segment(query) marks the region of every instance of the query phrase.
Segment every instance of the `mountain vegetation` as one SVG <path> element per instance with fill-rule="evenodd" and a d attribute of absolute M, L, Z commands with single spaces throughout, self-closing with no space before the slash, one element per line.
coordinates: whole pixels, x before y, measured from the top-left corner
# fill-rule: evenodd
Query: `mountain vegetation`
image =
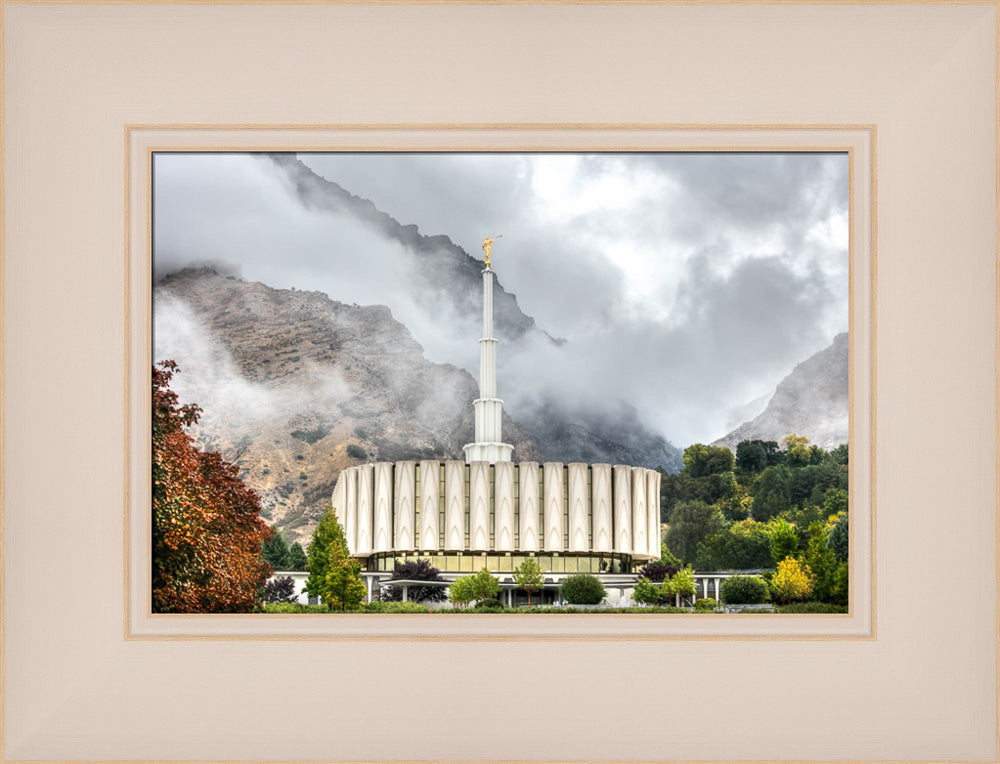
<path fill-rule="evenodd" d="M 830 602 L 847 602 L 848 448 L 845 444 L 828 451 L 810 443 L 804 436 L 788 435 L 782 442 L 751 440 L 739 442 L 735 455 L 727 447 L 693 444 L 684 451 L 684 468 L 678 473 L 661 475 L 661 520 L 666 523 L 665 552 L 701 571 L 724 570 L 763 570 L 766 579 L 775 568 L 775 599 L 782 603 L 809 597 Z"/>

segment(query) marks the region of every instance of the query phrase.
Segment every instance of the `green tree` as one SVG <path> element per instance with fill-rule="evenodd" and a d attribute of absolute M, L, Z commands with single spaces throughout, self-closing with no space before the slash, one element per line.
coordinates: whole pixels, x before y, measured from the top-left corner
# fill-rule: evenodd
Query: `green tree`
<path fill-rule="evenodd" d="M 785 437 L 782 441 L 786 451 L 786 462 L 792 467 L 810 465 L 813 453 L 809 446 L 809 437 L 791 434 Z"/>
<path fill-rule="evenodd" d="M 837 464 L 847 466 L 849 463 L 849 445 L 845 443 L 839 445 L 828 453 Z"/>
<path fill-rule="evenodd" d="M 531 606 L 531 594 L 542 589 L 544 581 L 543 575 L 541 570 L 534 558 L 529 557 L 513 570 L 513 577 L 519 588 L 523 589 L 528 594 L 528 606 Z"/>
<path fill-rule="evenodd" d="M 308 566 L 309 576 L 303 588 L 310 596 L 321 597 L 325 589 L 331 548 L 336 544 L 341 545 L 344 549 L 348 549 L 344 532 L 331 505 L 328 505 L 312 535 L 312 541 L 308 549 Z"/>
<path fill-rule="evenodd" d="M 769 466 L 774 466 L 783 462 L 786 456 L 780 449 L 777 441 L 767 441 L 755 439 L 742 441 L 738 444 L 735 456 L 735 465 L 737 470 L 747 474 L 758 474 Z"/>
<path fill-rule="evenodd" d="M 833 551 L 829 548 L 824 524 L 816 522 L 809 526 L 809 540 L 805 556 L 805 563 L 811 571 L 814 577 L 814 584 L 812 595 L 815 599 L 822 601 L 829 601 L 833 594 L 836 584 L 837 559 Z"/>
<path fill-rule="evenodd" d="M 718 501 L 718 505 L 725 519 L 731 522 L 737 522 L 745 520 L 750 517 L 752 502 L 752 497 L 747 486 L 736 483 L 729 496 L 721 497 Z"/>
<path fill-rule="evenodd" d="M 294 570 L 290 566 L 290 551 L 288 546 L 278 529 L 273 523 L 270 527 L 271 535 L 262 546 L 262 553 L 265 560 L 277 571 L 281 571 Z"/>
<path fill-rule="evenodd" d="M 329 547 L 324 585 L 321 597 L 324 603 L 332 610 L 343 611 L 357 609 L 366 596 L 366 590 L 360 576 L 361 564 L 349 557 L 346 544 L 336 539 Z"/>
<path fill-rule="evenodd" d="M 294 542 L 289 548 L 289 565 L 288 570 L 295 571 L 308 571 L 308 559 L 306 554 L 302 547 L 298 542 Z"/>
<path fill-rule="evenodd" d="M 638 580 L 632 591 L 632 599 L 635 601 L 645 605 L 656 605 L 665 602 L 667 595 L 664 595 L 662 584 L 654 582 L 647 578 L 641 576 Z"/>
<path fill-rule="evenodd" d="M 792 601 L 805 599 L 812 593 L 815 582 L 815 578 L 808 566 L 793 557 L 788 557 L 779 562 L 775 573 L 771 580 L 771 590 L 773 598 L 780 604 L 785 604 Z"/>
<path fill-rule="evenodd" d="M 707 538 L 704 544 L 707 560 L 707 564 L 698 568 L 718 570 L 767 568 L 773 565 L 770 547 L 771 537 L 768 531 L 768 526 L 750 519 L 734 523 L 729 527 Z"/>
<path fill-rule="evenodd" d="M 693 478 L 698 478 L 725 472 L 732 472 L 734 468 L 734 459 L 733 452 L 726 446 L 709 446 L 696 442 L 685 449 L 683 455 L 683 472 Z"/>
<path fill-rule="evenodd" d="M 797 553 L 799 546 L 799 537 L 795 529 L 786 521 L 782 519 L 774 519 L 766 526 L 770 540 L 769 546 L 772 564 L 776 564 L 782 560 Z"/>
<path fill-rule="evenodd" d="M 661 541 L 661 556 L 659 562 L 664 565 L 676 568 L 682 567 L 682 561 L 677 556 L 673 554 L 667 546 L 665 541 Z"/>
<path fill-rule="evenodd" d="M 724 526 L 720 509 L 700 501 L 685 501 L 675 506 L 670 526 L 665 539 L 668 549 L 685 563 L 692 563 L 696 560 L 699 544 L 712 534 L 717 532 Z"/>
<path fill-rule="evenodd" d="M 826 518 L 832 515 L 838 515 L 843 512 L 847 512 L 849 504 L 848 492 L 840 488 L 831 488 L 826 493 L 824 497 L 823 507 Z"/>
<path fill-rule="evenodd" d="M 758 576 L 742 575 L 737 575 L 725 579 L 720 586 L 720 600 L 726 604 L 762 604 L 768 600 L 768 587 L 765 581 Z"/>
<path fill-rule="evenodd" d="M 560 585 L 560 597 L 570 604 L 597 605 L 606 597 L 606 591 L 601 581 L 594 575 L 587 573 L 578 573 L 567 576 Z"/>
<path fill-rule="evenodd" d="M 789 482 L 789 473 L 786 467 L 780 466 L 770 466 L 763 471 L 754 487 L 751 515 L 757 521 L 764 522 L 792 507 Z"/>
<path fill-rule="evenodd" d="M 671 578 L 664 582 L 664 588 L 668 594 L 681 599 L 692 596 L 696 593 L 696 587 L 694 575 L 690 565 L 676 572 Z"/>
<path fill-rule="evenodd" d="M 734 474 L 731 470 L 712 474 L 699 479 L 700 487 L 700 499 L 706 503 L 715 504 L 733 499 L 738 493 L 739 487 Z"/>
<path fill-rule="evenodd" d="M 761 472 L 768 466 L 768 456 L 763 440 L 745 440 L 738 443 L 735 458 L 735 467 L 743 473 L 754 474 Z M 777 443 L 774 448 L 777 449 Z"/>
<path fill-rule="evenodd" d="M 848 513 L 845 509 L 839 516 L 829 536 L 829 545 L 838 561 L 847 561 L 849 554 L 849 528 Z"/>
<path fill-rule="evenodd" d="M 449 588 L 448 595 L 449 601 L 458 606 L 465 607 L 475 599 L 472 582 L 472 576 L 464 576 L 456 579 Z"/>
<path fill-rule="evenodd" d="M 833 578 L 833 586 L 830 595 L 830 601 L 839 604 L 848 604 L 849 594 L 849 569 L 847 561 L 841 561 L 837 563 Z"/>
<path fill-rule="evenodd" d="M 497 599 L 500 592 L 499 581 L 492 575 L 488 569 L 484 567 L 471 577 L 471 582 L 473 595 L 473 599 L 478 602 L 482 602 L 484 600 Z"/>

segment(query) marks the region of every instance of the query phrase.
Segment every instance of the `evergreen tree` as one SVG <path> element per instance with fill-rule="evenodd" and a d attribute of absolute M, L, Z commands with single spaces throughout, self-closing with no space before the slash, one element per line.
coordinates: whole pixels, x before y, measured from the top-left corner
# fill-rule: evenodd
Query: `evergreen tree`
<path fill-rule="evenodd" d="M 760 522 L 765 522 L 781 512 L 791 508 L 792 504 L 791 500 L 789 472 L 784 465 L 770 466 L 763 471 L 755 487 L 751 513 L 752 518 Z"/>
<path fill-rule="evenodd" d="M 293 570 L 290 566 L 289 548 L 276 525 L 270 525 L 271 535 L 264 543 L 262 547 L 262 553 L 265 560 L 277 571 L 282 571 Z"/>
<path fill-rule="evenodd" d="M 321 598 L 331 610 L 343 611 L 357 609 L 366 596 L 366 590 L 360 576 L 361 564 L 349 557 L 346 545 L 341 539 L 335 539 L 329 546 L 326 570 Z"/>
<path fill-rule="evenodd" d="M 308 559 L 306 554 L 302 547 L 298 542 L 294 542 L 289 548 L 288 561 L 288 570 L 295 571 L 308 571 Z"/>
<path fill-rule="evenodd" d="M 313 533 L 312 540 L 308 550 L 308 566 L 309 576 L 304 587 L 310 596 L 321 597 L 326 588 L 326 583 L 331 547 L 338 543 L 345 551 L 347 547 L 346 538 L 342 528 L 331 505 L 328 505 L 326 510 Z"/>
<path fill-rule="evenodd" d="M 833 551 L 828 546 L 824 525 L 817 522 L 809 526 L 809 540 L 805 557 L 805 561 L 815 578 L 812 594 L 815 599 L 827 602 L 831 597 L 836 586 L 837 559 Z"/>
<path fill-rule="evenodd" d="M 768 530 L 770 538 L 770 551 L 772 560 L 775 565 L 790 556 L 795 555 L 799 547 L 799 537 L 795 530 L 789 523 L 782 519 L 777 519 L 768 524 Z"/>
<path fill-rule="evenodd" d="M 838 561 L 846 562 L 849 555 L 849 531 L 848 512 L 845 510 L 839 517 L 830 534 L 828 543 Z"/>
<path fill-rule="evenodd" d="M 701 501 L 685 501 L 675 506 L 666 539 L 666 543 L 670 551 L 687 564 L 695 561 L 699 544 L 712 534 L 721 530 L 723 523 L 721 512 L 718 508 Z"/>

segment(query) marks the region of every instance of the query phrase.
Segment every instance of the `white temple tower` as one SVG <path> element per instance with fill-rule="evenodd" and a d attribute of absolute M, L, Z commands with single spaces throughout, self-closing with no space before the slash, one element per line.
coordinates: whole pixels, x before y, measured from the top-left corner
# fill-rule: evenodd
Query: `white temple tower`
<path fill-rule="evenodd" d="M 492 464 L 512 461 L 513 445 L 501 443 L 502 400 L 497 397 L 497 339 L 493 337 L 493 272 L 490 266 L 490 249 L 494 239 L 487 238 L 483 245 L 486 255 L 483 277 L 483 335 L 480 341 L 480 397 L 474 401 L 475 425 L 475 442 L 464 446 L 466 464 L 483 460 Z"/>

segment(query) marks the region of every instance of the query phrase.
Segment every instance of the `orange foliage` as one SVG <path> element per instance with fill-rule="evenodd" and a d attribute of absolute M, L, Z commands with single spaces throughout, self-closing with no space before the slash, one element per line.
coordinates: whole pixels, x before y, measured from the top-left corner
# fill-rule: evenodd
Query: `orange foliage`
<path fill-rule="evenodd" d="M 152 409 L 153 611 L 199 613 L 251 611 L 272 568 L 262 557 L 261 544 L 273 533 L 260 517 L 259 495 L 239 480 L 237 467 L 223 459 L 219 453 L 200 451 L 183 428 L 196 422 L 201 410 L 195 405 L 179 405 L 177 395 L 167 386 L 177 368 L 173 361 L 165 361 L 152 368 Z"/>

